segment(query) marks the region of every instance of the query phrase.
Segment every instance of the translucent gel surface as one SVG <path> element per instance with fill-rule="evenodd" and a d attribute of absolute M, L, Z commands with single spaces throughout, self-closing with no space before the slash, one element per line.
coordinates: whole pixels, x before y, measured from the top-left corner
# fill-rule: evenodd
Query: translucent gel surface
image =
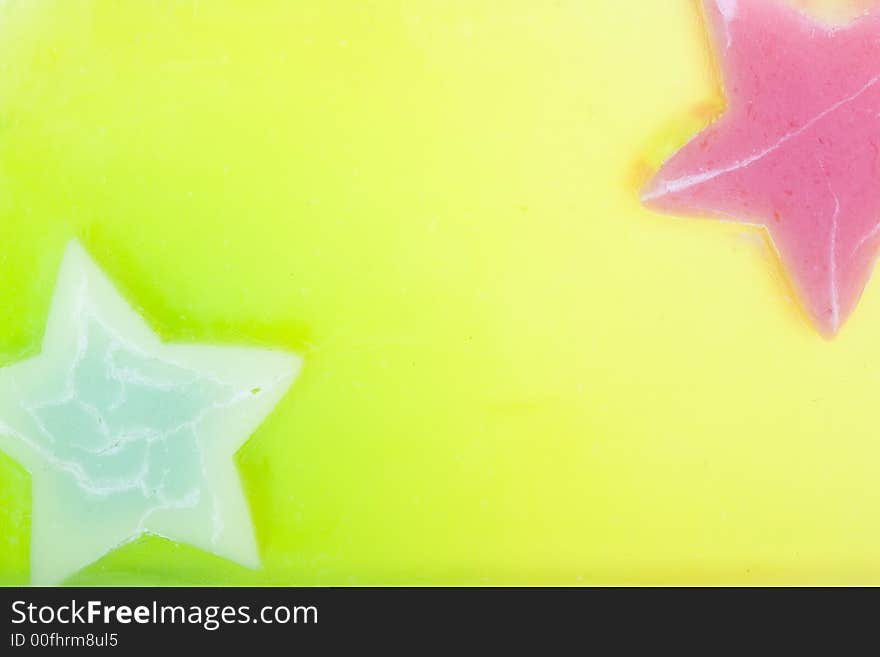
<path fill-rule="evenodd" d="M 729 107 L 723 116 L 667 161 L 642 194 L 646 205 L 668 212 L 706 216 L 760 224 L 767 229 L 798 294 L 816 327 L 825 335 L 834 336 L 855 307 L 870 275 L 880 242 L 880 40 L 880 12 L 871 13 L 845 25 L 829 25 L 798 11 L 782 0 L 704 0 L 703 5 L 721 66 Z"/>
<path fill-rule="evenodd" d="M 33 484 L 31 582 L 56 583 L 125 542 L 149 531 L 254 567 L 259 563 L 252 525 L 232 456 L 286 391 L 298 372 L 299 358 L 278 352 L 239 348 L 164 345 L 127 304 L 77 243 L 70 244 L 62 264 L 40 355 L 0 370 L 0 449 L 15 456 L 31 471 Z"/>
<path fill-rule="evenodd" d="M 197 547 L 148 535 L 108 554 L 67 580 L 76 584 L 277 584 L 880 583 L 877 387 L 880 358 L 880 292 L 876 275 L 836 340 L 823 341 L 798 304 L 761 232 L 750 226 L 646 211 L 638 194 L 656 167 L 723 112 L 725 99 L 699 4 L 691 0 L 296 0 L 33 0 L 0 3 L 0 356 L 5 367 L 39 353 L 64 248 L 74 235 L 166 344 L 252 345 L 304 354 L 303 374 L 235 456 L 262 562 L 256 571 Z M 0 457 L 0 582 L 27 583 L 31 514 L 40 510 L 25 469 L 8 456 Z M 855 16 L 865 8 L 864 0 L 802 0 L 797 6 Z"/>

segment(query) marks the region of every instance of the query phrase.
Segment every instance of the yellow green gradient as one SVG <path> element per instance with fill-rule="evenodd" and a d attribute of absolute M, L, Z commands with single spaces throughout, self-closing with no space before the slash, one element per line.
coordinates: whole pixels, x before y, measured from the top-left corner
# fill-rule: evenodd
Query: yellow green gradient
<path fill-rule="evenodd" d="M 38 350 L 63 248 L 77 236 L 159 334 L 169 341 L 272 346 L 298 351 L 306 357 L 302 377 L 239 455 L 239 468 L 251 506 L 264 568 L 254 572 L 192 548 L 152 536 L 127 544 L 68 580 L 72 584 L 880 584 L 880 285 L 874 280 L 838 340 L 823 341 L 802 316 L 762 234 L 752 228 L 650 214 L 639 205 L 638 190 L 652 168 L 724 106 L 695 0 L 375 0 L 156 0 L 11 0 L 0 5 L 0 365 L 18 361 Z M 0 582 L 28 582 L 30 477 L 9 458 L 0 458 Z M 866 2 L 809 2 L 817 12 L 858 11 Z"/>

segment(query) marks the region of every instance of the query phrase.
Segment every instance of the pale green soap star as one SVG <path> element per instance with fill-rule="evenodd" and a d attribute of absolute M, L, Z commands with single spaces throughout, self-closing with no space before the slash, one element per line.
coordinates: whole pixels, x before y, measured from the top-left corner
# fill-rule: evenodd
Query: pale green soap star
<path fill-rule="evenodd" d="M 75 240 L 66 250 L 54 293 L 40 355 L 0 370 L 0 448 L 24 465 L 32 475 L 31 583 L 55 584 L 123 543 L 147 532 L 192 545 L 253 568 L 260 564 L 249 511 L 233 456 L 280 400 L 300 372 L 301 358 L 288 352 L 243 347 L 176 345 L 163 343 L 138 314 L 134 312 L 84 250 Z"/>

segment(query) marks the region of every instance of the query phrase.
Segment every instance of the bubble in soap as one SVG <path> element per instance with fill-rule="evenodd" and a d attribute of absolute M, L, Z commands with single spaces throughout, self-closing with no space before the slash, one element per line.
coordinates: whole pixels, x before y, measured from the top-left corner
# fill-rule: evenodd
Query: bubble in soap
<path fill-rule="evenodd" d="M 242 347 L 164 344 L 123 298 L 77 242 L 71 242 L 63 259 L 39 356 L 0 369 L 0 448 L 27 467 L 32 478 L 31 582 L 37 584 L 57 583 L 121 544 L 148 532 L 192 545 L 251 567 L 260 565 L 253 529 L 233 455 L 279 402 L 299 373 L 302 359 L 288 352 Z"/>

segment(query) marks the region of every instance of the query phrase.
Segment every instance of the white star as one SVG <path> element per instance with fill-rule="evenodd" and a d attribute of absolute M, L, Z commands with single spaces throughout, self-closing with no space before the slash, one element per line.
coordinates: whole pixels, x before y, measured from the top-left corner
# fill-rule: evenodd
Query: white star
<path fill-rule="evenodd" d="M 65 254 L 53 298 L 40 355 L 0 370 L 0 448 L 30 470 L 32 479 L 31 583 L 57 583 L 126 541 L 148 532 L 192 545 L 253 568 L 260 564 L 249 512 L 234 461 L 234 454 L 278 403 L 300 371 L 301 359 L 291 353 L 252 348 L 165 344 L 130 307 L 79 244 L 72 241 Z"/>

